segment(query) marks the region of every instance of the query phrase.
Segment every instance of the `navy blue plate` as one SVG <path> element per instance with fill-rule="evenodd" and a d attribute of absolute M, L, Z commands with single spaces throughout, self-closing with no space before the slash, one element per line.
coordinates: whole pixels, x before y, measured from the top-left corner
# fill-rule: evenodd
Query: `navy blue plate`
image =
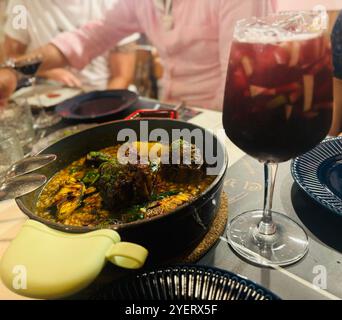
<path fill-rule="evenodd" d="M 132 106 L 138 100 L 138 96 L 133 92 L 126 90 L 110 90 L 106 91 L 96 91 L 83 94 L 68 100 L 62 103 L 56 107 L 56 112 L 61 116 L 66 119 L 82 121 L 95 120 L 100 120 L 107 117 L 115 115 L 122 112 Z"/>
<path fill-rule="evenodd" d="M 342 137 L 338 137 L 336 138 L 331 138 L 324 141 L 314 149 L 303 155 L 295 159 L 292 163 L 291 169 L 293 178 L 302 189 L 312 198 L 320 204 L 334 212 L 342 216 Z"/>
<path fill-rule="evenodd" d="M 142 272 L 137 275 L 126 278 L 112 283 L 100 288 L 93 294 L 91 298 L 97 300 L 111 300 L 128 301 L 157 300 L 161 301 L 170 300 L 275 300 L 281 300 L 276 295 L 257 284 L 240 276 L 224 270 L 204 266 L 192 265 L 182 266 L 165 267 L 151 271 Z"/>

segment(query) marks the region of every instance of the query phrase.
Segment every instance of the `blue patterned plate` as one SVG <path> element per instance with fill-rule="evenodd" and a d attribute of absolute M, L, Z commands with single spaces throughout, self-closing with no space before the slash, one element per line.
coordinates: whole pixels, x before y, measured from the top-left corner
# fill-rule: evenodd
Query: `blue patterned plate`
<path fill-rule="evenodd" d="M 224 270 L 204 266 L 192 265 L 180 266 L 164 267 L 151 271 L 142 272 L 136 275 L 106 285 L 100 288 L 92 295 L 91 299 L 99 300 L 140 301 L 145 300 L 149 301 L 154 300 L 160 301 L 171 300 L 177 301 L 184 300 L 254 300 L 281 300 L 276 295 L 257 284 L 240 276 Z"/>
<path fill-rule="evenodd" d="M 292 163 L 291 169 L 293 178 L 302 189 L 313 199 L 325 207 L 342 216 L 342 137 L 335 138 L 331 138 L 324 141 L 314 149 L 303 155 L 295 159 Z"/>

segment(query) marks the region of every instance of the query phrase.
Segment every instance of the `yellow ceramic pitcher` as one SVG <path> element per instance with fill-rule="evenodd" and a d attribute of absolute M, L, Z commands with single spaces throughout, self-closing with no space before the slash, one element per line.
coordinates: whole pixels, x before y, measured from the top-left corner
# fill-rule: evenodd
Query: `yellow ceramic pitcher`
<path fill-rule="evenodd" d="M 100 230 L 84 234 L 71 234 L 54 230 L 36 221 L 29 220 L 24 225 L 16 238 L 11 244 L 0 262 L 0 276 L 7 288 L 21 295 L 33 298 L 48 299 L 56 299 L 66 297 L 74 294 L 87 287 L 100 273 L 108 260 L 117 266 L 128 269 L 137 269 L 143 266 L 148 254 L 146 249 L 138 245 L 121 241 L 120 235 L 112 230 Z"/>

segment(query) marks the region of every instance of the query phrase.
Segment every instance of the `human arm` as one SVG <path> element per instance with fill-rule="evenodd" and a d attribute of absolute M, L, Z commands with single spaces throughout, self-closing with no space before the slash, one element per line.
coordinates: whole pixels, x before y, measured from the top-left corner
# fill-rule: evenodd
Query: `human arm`
<path fill-rule="evenodd" d="M 120 50 L 120 48 L 110 53 L 109 60 L 109 66 L 111 75 L 107 86 L 109 90 L 118 89 L 127 89 L 129 85 L 133 82 L 134 78 L 136 59 L 136 54 L 133 48 L 128 50 Z"/>
<path fill-rule="evenodd" d="M 33 57 L 39 56 L 43 61 L 39 71 L 53 69 L 51 68 L 63 67 L 67 65 L 67 61 L 65 57 L 58 48 L 51 44 L 49 44 L 36 50 L 31 53 L 19 56 L 15 58 L 15 62 L 20 62 Z M 4 100 L 7 100 L 14 91 L 17 85 L 17 79 L 16 75 L 14 71 L 3 67 L 0 71 L 0 98 L 4 104 Z"/>
<path fill-rule="evenodd" d="M 91 22 L 85 25 L 81 28 L 73 32 L 64 33 L 56 37 L 52 42 L 64 55 L 68 61 L 69 65 L 77 69 L 83 69 L 91 60 L 116 46 L 119 41 L 133 33 L 141 31 L 138 17 L 136 15 L 137 7 L 141 7 L 140 1 L 134 0 L 118 0 L 117 4 L 107 11 L 103 19 Z"/>
<path fill-rule="evenodd" d="M 40 55 L 43 59 L 43 63 L 40 70 L 51 68 L 55 66 L 63 66 L 66 64 L 66 60 L 61 52 L 55 46 L 47 45 L 28 54 L 25 53 L 31 41 L 30 35 L 27 28 L 19 27 L 15 27 L 18 23 L 18 17 L 19 13 L 18 8 L 25 8 L 25 0 L 10 0 L 7 7 L 6 12 L 7 19 L 4 27 L 5 39 L 5 55 L 9 58 L 14 58 L 14 60 L 19 61 L 35 55 Z"/>
<path fill-rule="evenodd" d="M 5 58 L 14 58 L 22 55 L 25 54 L 27 47 L 27 45 L 18 40 L 15 39 L 7 35 L 6 34 L 4 44 L 4 48 Z"/>
<path fill-rule="evenodd" d="M 41 77 L 57 81 L 65 84 L 71 87 L 81 87 L 81 82 L 73 73 L 66 69 L 62 68 L 57 68 L 51 70 L 38 72 L 38 75 Z M 26 44 L 24 44 L 17 40 L 6 35 L 4 45 L 5 58 L 9 58 L 13 59 L 18 58 L 25 54 L 27 48 Z"/>

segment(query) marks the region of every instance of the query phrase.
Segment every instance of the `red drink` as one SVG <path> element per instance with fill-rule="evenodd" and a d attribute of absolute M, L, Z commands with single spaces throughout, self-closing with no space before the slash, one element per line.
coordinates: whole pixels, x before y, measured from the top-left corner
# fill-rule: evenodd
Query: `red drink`
<path fill-rule="evenodd" d="M 264 163 L 264 174 L 265 180 L 263 209 L 245 212 L 231 220 L 228 225 L 227 238 L 233 249 L 248 260 L 261 265 L 289 265 L 303 258 L 308 250 L 308 236 L 301 226 L 285 215 L 272 210 L 272 203 L 278 162 L 286 161 L 311 149 L 325 137 L 331 125 L 332 111 L 332 67 L 329 40 L 323 35 L 327 26 L 327 14 L 323 11 L 294 11 L 276 14 L 265 17 L 239 21 L 236 26 L 229 64 L 223 119 L 224 127 L 229 138 L 238 146 L 246 152 Z"/>
<path fill-rule="evenodd" d="M 234 41 L 232 45 L 226 88 L 223 119 L 226 132 L 229 138 L 239 147 L 247 153 L 256 158 L 263 161 L 281 162 L 286 161 L 313 148 L 326 136 L 330 128 L 332 115 L 332 70 L 330 44 L 327 38 L 322 35 L 308 35 L 289 41 L 267 43 Z"/>

